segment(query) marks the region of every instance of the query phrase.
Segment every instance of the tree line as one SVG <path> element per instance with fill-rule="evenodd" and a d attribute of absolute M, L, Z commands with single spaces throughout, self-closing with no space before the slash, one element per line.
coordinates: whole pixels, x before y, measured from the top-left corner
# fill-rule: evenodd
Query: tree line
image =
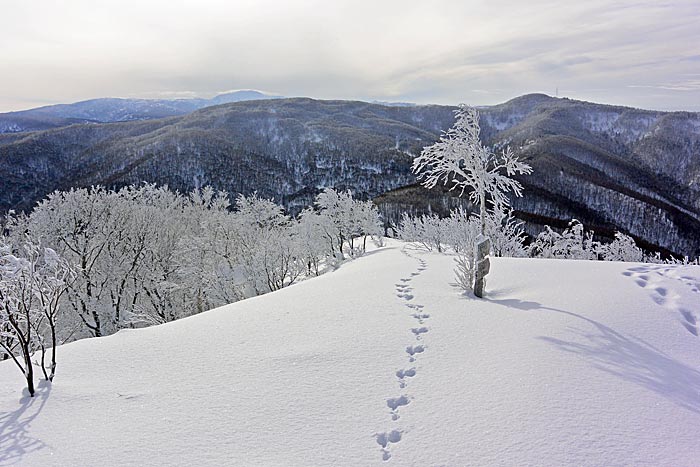
<path fill-rule="evenodd" d="M 231 205 L 228 194 L 208 187 L 183 195 L 163 187 L 148 184 L 109 190 L 99 187 L 53 192 L 27 215 L 8 215 L 0 242 L 0 360 L 12 359 L 25 376 L 29 392 L 33 395 L 33 363 L 39 363 L 47 380 L 52 380 L 56 370 L 55 347 L 59 344 L 87 337 L 107 336 L 125 328 L 141 327 L 168 322 L 226 304 L 286 287 L 307 277 L 316 276 L 365 251 L 368 236 L 378 240 L 382 230 L 378 211 L 372 202 L 353 199 L 351 193 L 327 188 L 317 196 L 314 207 L 307 208 L 294 218 L 288 215 L 280 205 L 256 195 L 238 196 Z"/>

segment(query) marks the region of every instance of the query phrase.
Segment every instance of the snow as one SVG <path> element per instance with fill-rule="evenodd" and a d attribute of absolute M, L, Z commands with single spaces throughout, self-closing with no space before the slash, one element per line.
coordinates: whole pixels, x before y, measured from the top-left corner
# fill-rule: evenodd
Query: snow
<path fill-rule="evenodd" d="M 455 286 L 451 256 L 423 252 L 397 241 L 388 241 L 387 246 L 346 264 L 338 270 L 278 291 L 168 324 L 65 345 L 59 349 L 57 376 L 52 386 L 41 386 L 34 400 L 21 396 L 22 376 L 10 362 L 0 363 L 0 465 L 71 465 L 420 466 L 686 466 L 699 464 L 700 390 L 699 267 L 606 262 L 493 258 L 484 301 L 464 296 Z"/>

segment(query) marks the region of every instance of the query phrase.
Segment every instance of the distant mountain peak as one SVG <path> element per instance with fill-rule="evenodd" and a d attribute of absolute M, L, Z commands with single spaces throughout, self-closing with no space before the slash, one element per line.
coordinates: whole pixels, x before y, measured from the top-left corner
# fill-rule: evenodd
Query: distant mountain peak
<path fill-rule="evenodd" d="M 219 94 L 209 100 L 215 104 L 221 104 L 244 101 L 253 100 L 275 99 L 284 98 L 280 95 L 276 95 L 252 89 L 245 89 L 241 90 L 234 90 Z"/>

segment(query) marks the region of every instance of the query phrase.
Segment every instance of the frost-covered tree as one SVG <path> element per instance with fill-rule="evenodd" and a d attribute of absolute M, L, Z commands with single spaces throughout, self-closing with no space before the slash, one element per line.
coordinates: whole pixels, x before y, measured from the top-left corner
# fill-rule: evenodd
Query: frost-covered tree
<path fill-rule="evenodd" d="M 54 250 L 47 248 L 42 249 L 36 244 L 28 240 L 16 252 L 4 239 L 0 239 L 0 354 L 13 360 L 24 376 L 30 396 L 35 395 L 34 372 L 32 358 L 36 351 L 40 351 L 40 367 L 46 380 L 52 381 L 56 371 L 56 351 L 61 314 L 59 303 L 72 278 L 72 271 L 66 262 L 58 256 Z M 51 357 L 47 362 L 47 353 L 50 349 Z"/>
<path fill-rule="evenodd" d="M 75 268 L 77 275 L 76 280 L 72 282 L 68 296 L 70 304 L 86 330 L 90 335 L 99 337 L 114 332 L 113 321 L 108 314 L 110 309 L 108 284 L 110 283 L 110 269 L 104 265 L 109 245 L 114 246 L 119 232 L 116 228 L 116 194 L 100 188 L 89 189 L 73 189 L 69 191 L 52 193 L 36 207 L 20 230 L 25 230 L 31 237 L 40 241 L 42 245 L 51 246 Z"/>
<path fill-rule="evenodd" d="M 494 255 L 498 257 L 523 257 L 527 256 L 527 250 L 525 246 L 525 241 L 526 237 L 523 228 L 523 222 L 517 220 L 514 216 L 512 210 L 505 213 L 496 213 L 488 216 L 486 225 L 487 235 L 491 240 L 491 249 Z"/>
<path fill-rule="evenodd" d="M 381 234 L 381 223 L 378 210 L 371 201 L 364 202 L 354 199 L 350 191 L 340 192 L 331 188 L 327 188 L 317 196 L 315 203 L 319 210 L 319 214 L 324 218 L 323 226 L 328 243 L 332 246 L 336 259 L 343 260 L 345 250 L 352 256 L 358 254 L 358 249 L 355 245 L 355 239 L 361 236 Z M 364 251 L 365 241 L 363 245 L 360 251 Z"/>
<path fill-rule="evenodd" d="M 483 293 L 484 277 L 488 272 L 490 265 L 489 259 L 484 257 L 490 249 L 486 228 L 489 206 L 491 214 L 499 218 L 509 205 L 508 192 L 521 197 L 522 185 L 511 176 L 531 173 L 531 167 L 518 159 L 509 148 L 498 154 L 481 144 L 478 110 L 462 104 L 456 112 L 456 121 L 452 128 L 441 135 L 440 140 L 431 146 L 424 148 L 421 154 L 413 160 L 412 169 L 425 187 L 430 189 L 441 183 L 449 186 L 449 190 L 458 190 L 461 197 L 469 188 L 469 199 L 479 205 L 480 227 L 481 237 L 475 248 L 473 262 L 465 257 L 464 264 L 474 264 L 475 271 L 473 289 L 476 296 L 481 297 Z M 464 255 L 471 254 L 465 251 Z"/>
<path fill-rule="evenodd" d="M 383 231 L 382 224 L 378 208 L 371 200 L 366 201 L 356 201 L 353 211 L 353 216 L 356 217 L 359 229 L 359 234 L 363 236 L 362 252 L 366 252 L 366 242 L 368 236 L 375 238 L 381 238 Z"/>
<path fill-rule="evenodd" d="M 421 154 L 413 160 L 412 169 L 425 187 L 430 189 L 441 183 L 448 186 L 450 190 L 458 190 L 461 197 L 469 189 L 469 199 L 480 207 L 482 236 L 486 234 L 486 212 L 489 205 L 492 212 L 502 212 L 509 206 L 508 192 L 512 192 L 517 196 L 521 196 L 523 186 L 511 176 L 518 174 L 531 174 L 531 167 L 517 158 L 509 148 L 497 154 L 481 144 L 479 118 L 478 111 L 473 107 L 461 105 L 456 112 L 456 121 L 452 128 L 441 135 L 440 140 L 431 146 L 424 148 Z"/>
<path fill-rule="evenodd" d="M 238 197 L 232 210 L 227 194 L 207 187 L 185 196 L 163 187 L 145 184 L 126 187 L 117 191 L 102 188 L 78 189 L 53 193 L 28 215 L 9 216 L 2 240 L 13 254 L 25 248 L 25 236 L 36 240 L 32 252 L 51 251 L 74 271 L 59 301 L 46 300 L 52 307 L 35 309 L 42 325 L 28 328 L 38 349 L 46 352 L 56 342 L 85 337 L 110 335 L 120 329 L 164 323 L 249 297 L 280 289 L 306 276 L 318 275 L 344 252 L 353 256 L 365 249 L 366 237 L 381 233 L 378 211 L 372 203 L 354 200 L 349 192 L 325 191 L 320 198 L 318 211 L 307 210 L 296 220 L 287 215 L 278 204 L 255 195 Z M 16 356 L 21 346 L 17 339 L 10 339 L 10 320 L 0 323 L 0 342 Z M 54 331 L 54 318 L 60 316 L 60 322 L 55 328 L 57 338 L 44 338 Z M 35 293 L 27 296 L 41 301 L 47 298 Z M 10 359 L 10 352 L 0 352 L 0 359 Z M 45 280 L 38 291 L 51 289 Z M 40 262 L 43 266 L 48 267 L 51 261 Z"/>
<path fill-rule="evenodd" d="M 295 282 L 304 269 L 296 250 L 295 230 L 291 219 L 284 212 L 282 207 L 269 200 L 260 198 L 254 194 L 248 197 L 241 195 L 237 198 L 234 217 L 238 231 L 238 258 L 257 294 L 265 293 L 283 288 Z"/>
<path fill-rule="evenodd" d="M 327 255 L 332 255 L 334 251 L 333 244 L 327 244 L 328 238 L 324 235 L 330 229 L 325 226 L 327 219 L 320 215 L 310 208 L 306 208 L 298 215 L 297 232 L 296 238 L 298 245 L 297 250 L 301 256 L 303 262 L 306 266 L 306 274 L 318 276 L 323 262 Z"/>
<path fill-rule="evenodd" d="M 450 217 L 446 220 L 442 220 L 435 214 L 429 214 L 418 216 L 411 216 L 407 213 L 403 213 L 400 223 L 396 228 L 397 237 L 405 241 L 416 242 L 423 246 L 426 250 L 430 251 L 434 249 L 439 252 L 443 252 L 443 247 L 446 235 L 450 235 L 453 231 L 450 227 Z"/>
<path fill-rule="evenodd" d="M 325 234 L 334 251 L 335 256 L 340 260 L 344 259 L 343 249 L 347 239 L 352 236 L 353 227 L 351 223 L 352 197 L 350 192 L 339 192 L 331 188 L 327 188 L 316 197 L 315 203 L 318 208 L 321 215 L 325 218 L 324 227 L 326 230 Z"/>

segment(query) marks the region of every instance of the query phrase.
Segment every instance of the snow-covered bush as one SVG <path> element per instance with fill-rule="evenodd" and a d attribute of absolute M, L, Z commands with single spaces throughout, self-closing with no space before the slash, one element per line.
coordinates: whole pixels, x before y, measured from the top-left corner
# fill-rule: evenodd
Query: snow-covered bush
<path fill-rule="evenodd" d="M 471 254 L 476 243 L 476 239 L 480 233 L 480 221 L 478 216 L 473 215 L 461 207 L 452 211 L 448 217 L 439 220 L 439 229 L 441 232 L 441 237 L 446 245 L 453 251 L 458 254 Z"/>
<path fill-rule="evenodd" d="M 620 232 L 615 232 L 615 239 L 607 244 L 593 240 L 593 232 L 585 230 L 583 225 L 577 220 L 573 219 L 567 228 L 560 234 L 553 230 L 549 226 L 545 226 L 545 230 L 539 234 L 529 247 L 529 255 L 535 257 L 569 259 L 598 260 L 634 262 L 657 262 L 661 263 L 679 261 L 674 258 L 664 260 L 659 253 L 653 255 L 647 254 L 636 245 L 633 238 Z"/>
<path fill-rule="evenodd" d="M 599 254 L 601 259 L 609 261 L 644 262 L 644 253 L 641 248 L 637 247 L 633 238 L 620 232 L 616 232 L 614 241 L 607 244 L 601 244 L 598 248 Z"/>
<path fill-rule="evenodd" d="M 480 234 L 480 216 L 471 213 L 460 207 L 450 212 L 450 217 L 440 218 L 434 214 L 418 216 L 411 216 L 406 213 L 403 214 L 400 223 L 396 228 L 398 238 L 405 241 L 418 243 L 427 250 L 436 250 L 440 252 L 447 249 L 455 253 L 471 253 Z M 524 257 L 527 252 L 524 246 L 525 236 L 522 226 L 522 222 L 518 222 L 510 212 L 497 217 L 489 214 L 486 218 L 486 232 L 492 240 L 492 255 L 497 256 Z"/>
<path fill-rule="evenodd" d="M 540 233 L 530 246 L 529 251 L 530 256 L 546 258 L 577 259 L 597 259 L 600 248 L 600 243 L 593 240 L 593 236 L 592 232 L 584 232 L 584 226 L 578 220 L 573 219 L 567 228 L 560 234 L 546 226 L 544 231 Z"/>
<path fill-rule="evenodd" d="M 441 253 L 443 249 L 443 238 L 446 232 L 440 218 L 434 214 L 423 215 L 414 217 L 404 213 L 399 224 L 396 228 L 397 238 L 405 241 L 418 243 L 424 248 L 429 251 L 434 249 Z"/>
<path fill-rule="evenodd" d="M 523 257 L 527 256 L 527 250 L 525 246 L 526 237 L 523 228 L 523 222 L 517 221 L 514 217 L 512 211 L 488 216 L 486 224 L 486 235 L 491 241 L 491 251 L 494 256 L 499 257 Z"/>
<path fill-rule="evenodd" d="M 475 264 L 473 254 L 480 234 L 481 222 L 480 216 L 472 214 L 460 207 L 451 212 L 449 217 L 441 219 L 435 215 L 411 216 L 404 213 L 396 230 L 399 238 L 405 241 L 417 243 L 427 250 L 436 250 L 440 252 L 447 250 L 456 254 L 456 278 L 459 285 L 466 290 L 470 290 L 473 286 Z M 525 237 L 521 222 L 517 222 L 510 213 L 497 217 L 489 214 L 486 219 L 486 230 L 491 240 L 492 254 L 496 256 L 512 256 L 519 257 L 526 256 L 526 251 L 524 245 Z"/>

